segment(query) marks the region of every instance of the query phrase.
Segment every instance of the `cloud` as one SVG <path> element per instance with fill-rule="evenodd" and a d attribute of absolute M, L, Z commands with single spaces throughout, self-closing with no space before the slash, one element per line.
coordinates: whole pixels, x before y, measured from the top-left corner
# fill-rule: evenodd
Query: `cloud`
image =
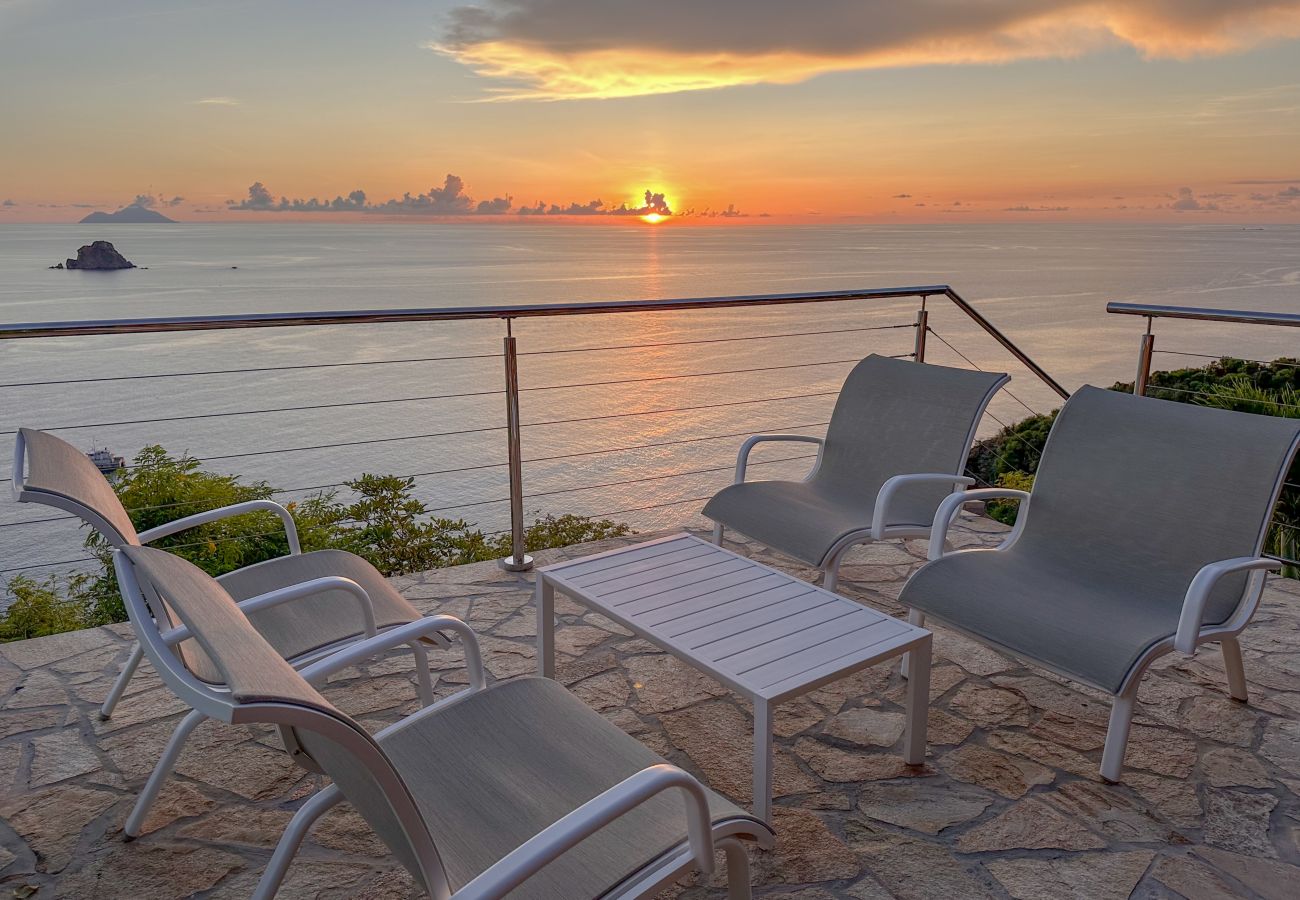
<path fill-rule="evenodd" d="M 491 200 L 484 200 L 479 202 L 475 210 L 477 215 L 499 215 L 508 212 L 512 205 L 512 198 L 508 197 L 498 197 Z"/>
<path fill-rule="evenodd" d="M 489 89 L 489 98 L 498 100 L 626 97 L 764 83 L 795 83 L 827 72 L 931 64 L 998 63 L 1021 59 L 1068 58 L 1127 44 L 1148 58 L 1176 58 L 1225 53 L 1300 34 L 1300 0 L 983 0 L 977 3 L 954 0 L 820 0 L 813 16 L 804 5 L 783 0 L 660 0 L 483 0 L 448 12 L 440 40 L 428 46 L 501 83 Z"/>
<path fill-rule="evenodd" d="M 572 203 L 565 208 L 556 204 L 547 205 L 544 201 L 538 201 L 533 207 L 523 207 L 518 210 L 518 215 L 577 216 L 639 216 L 655 214 L 667 217 L 674 215 L 663 193 L 655 193 L 647 189 L 644 194 L 644 205 L 637 207 L 629 207 L 625 202 L 617 207 L 608 206 L 600 199 L 591 200 L 584 204 Z"/>
<path fill-rule="evenodd" d="M 1040 212 L 1062 212 L 1069 211 L 1070 207 L 1066 206 L 1044 206 L 1032 207 L 1025 205 L 1018 205 L 1020 206 L 1007 207 L 1002 210 L 1006 212 L 1023 212 L 1027 213 Z"/>
<path fill-rule="evenodd" d="M 401 197 L 379 202 L 371 202 L 364 191 L 358 190 L 332 199 L 276 197 L 260 180 L 249 186 L 245 199 L 227 201 L 226 208 L 233 211 L 295 212 L 325 213 L 332 212 L 357 212 L 371 214 L 442 216 L 503 215 L 514 209 L 513 196 L 507 195 L 476 201 L 466 192 L 463 178 L 448 173 L 442 185 L 417 194 L 406 193 Z M 517 215 L 576 216 L 637 216 L 655 213 L 666 217 L 675 215 L 664 194 L 645 190 L 643 206 L 630 206 L 625 203 L 614 208 L 597 199 L 582 203 L 574 202 L 564 206 L 538 201 L 535 205 L 518 208 Z M 732 206 L 717 215 L 739 215 Z"/>
<path fill-rule="evenodd" d="M 1197 199 L 1190 187 L 1180 187 L 1176 198 L 1168 207 L 1177 211 L 1214 211 L 1219 208 L 1215 202 L 1203 203 Z"/>
<path fill-rule="evenodd" d="M 11 199 L 5 199 L 0 205 L 4 207 L 13 207 L 17 205 L 16 202 Z"/>
<path fill-rule="evenodd" d="M 179 196 L 174 196 L 170 199 L 166 198 L 162 195 L 155 196 L 146 194 L 138 194 L 131 202 L 125 205 L 149 209 L 154 209 L 158 207 L 175 207 L 184 202 L 184 198 Z"/>
<path fill-rule="evenodd" d="M 197 105 L 224 106 L 238 106 L 241 102 L 239 99 L 227 96 L 216 96 L 199 99 L 193 102 Z"/>
<path fill-rule="evenodd" d="M 1300 199 L 1300 187 L 1293 185 L 1283 190 L 1279 191 L 1276 195 L 1279 199 Z"/>
<path fill-rule="evenodd" d="M 892 195 L 892 199 L 911 199 L 912 195 L 908 193 L 900 193 L 898 194 Z"/>

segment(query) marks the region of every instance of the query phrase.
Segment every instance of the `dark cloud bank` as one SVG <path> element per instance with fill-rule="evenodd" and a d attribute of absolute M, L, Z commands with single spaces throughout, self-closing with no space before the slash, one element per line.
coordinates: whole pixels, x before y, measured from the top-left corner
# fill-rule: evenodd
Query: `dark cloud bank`
<path fill-rule="evenodd" d="M 572 202 L 566 205 L 538 201 L 530 205 L 516 205 L 513 197 L 509 195 L 476 201 L 466 192 L 463 178 L 448 173 L 442 185 L 417 194 L 406 193 L 401 197 L 378 202 L 370 200 L 363 190 L 354 190 L 346 196 L 337 196 L 333 199 L 277 197 L 260 181 L 250 186 L 244 200 L 227 202 L 227 209 L 234 211 L 320 213 L 343 212 L 392 215 L 450 216 L 500 216 L 510 214 L 521 216 L 642 216 L 650 214 L 715 218 L 730 218 L 747 216 L 732 205 L 721 211 L 706 210 L 674 212 L 664 194 L 646 190 L 642 206 L 610 205 L 598 198 L 584 203 Z"/>

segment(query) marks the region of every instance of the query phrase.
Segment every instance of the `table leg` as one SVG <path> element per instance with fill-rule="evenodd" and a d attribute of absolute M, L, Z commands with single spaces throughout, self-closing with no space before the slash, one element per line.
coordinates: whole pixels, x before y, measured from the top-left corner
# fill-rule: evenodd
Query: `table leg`
<path fill-rule="evenodd" d="M 537 652 L 538 672 L 543 677 L 554 678 L 554 634 L 555 626 L 554 603 L 554 587 L 542 572 L 536 575 L 535 600 L 537 623 Z"/>
<path fill-rule="evenodd" d="M 932 637 L 928 635 L 912 647 L 905 656 L 909 672 L 906 700 L 906 724 L 904 758 L 908 765 L 921 765 L 925 760 L 928 711 Z"/>
<path fill-rule="evenodd" d="M 767 701 L 755 699 L 753 705 L 754 751 L 753 787 L 753 810 L 756 817 L 765 822 L 770 822 L 773 787 L 772 776 L 773 734 L 771 718 L 771 705 Z"/>

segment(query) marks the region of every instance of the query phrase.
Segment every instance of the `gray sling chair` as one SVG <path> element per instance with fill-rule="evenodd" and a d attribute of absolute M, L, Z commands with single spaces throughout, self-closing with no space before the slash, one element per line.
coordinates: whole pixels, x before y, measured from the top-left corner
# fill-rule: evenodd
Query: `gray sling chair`
<path fill-rule="evenodd" d="M 144 651 L 170 688 L 198 711 L 230 724 L 264 723 L 278 726 L 287 751 L 303 768 L 328 775 L 332 783 L 307 801 L 287 828 L 253 896 L 273 897 L 310 823 L 343 798 L 349 801 L 432 898 L 536 897 L 540 898 L 637 897 L 652 895 L 691 869 L 712 872 L 715 845 L 726 853 L 731 898 L 749 897 L 748 863 L 741 839 L 772 846 L 770 829 L 643 746 L 549 678 L 515 678 L 487 688 L 477 638 L 466 623 L 446 615 L 434 616 L 398 629 L 410 635 L 430 634 L 436 628 L 456 635 L 464 646 L 469 687 L 372 735 L 319 694 L 308 682 L 347 663 L 331 657 L 297 673 L 257 632 L 221 585 L 189 562 L 160 550 L 129 545 L 113 554 L 125 601 L 136 620 L 151 623 L 139 634 Z M 187 638 L 195 640 L 221 675 L 222 688 L 198 679 L 172 649 Z M 178 626 L 162 631 L 145 596 L 161 597 L 180 620 Z M 382 635 L 340 653 L 341 658 L 373 652 Z"/>
<path fill-rule="evenodd" d="M 1267 572 L 1281 565 L 1260 555 L 1277 499 L 1300 439 L 1300 421 L 1221 410 L 1084 387 L 1063 406 L 1043 451 L 1032 493 L 999 488 L 969 491 L 946 499 L 937 511 L 928 562 L 909 579 L 899 598 L 917 625 L 928 615 L 991 645 L 1114 696 L 1100 774 L 1110 782 L 1119 781 L 1139 682 L 1153 660 L 1174 650 L 1190 656 L 1200 643 L 1220 642 L 1231 698 L 1246 702 L 1247 690 L 1238 638 L 1258 606 Z M 1019 517 L 1007 539 L 997 548 L 943 553 L 945 534 L 963 502 L 1001 497 L 1020 499 Z"/>
<path fill-rule="evenodd" d="M 835 590 L 841 558 L 853 545 L 886 539 L 928 536 L 935 508 L 945 496 L 975 482 L 962 474 L 978 424 L 994 394 L 1009 380 L 1009 376 L 892 359 L 872 354 L 857 364 L 848 376 L 839 395 L 824 439 L 796 434 L 755 435 L 740 447 L 734 482 L 709 500 L 702 513 L 715 522 L 714 542 L 720 544 L 727 527 L 821 570 L 827 590 Z M 811 473 L 802 481 L 745 481 L 748 457 L 754 446 L 766 441 L 794 441 L 818 444 L 820 451 Z"/>
<path fill-rule="evenodd" d="M 206 523 L 255 511 L 272 511 L 282 519 L 291 554 L 226 573 L 217 580 L 238 600 L 255 627 L 285 659 L 300 667 L 360 639 L 421 619 L 423 615 L 395 590 L 375 567 L 356 555 L 332 549 L 302 553 L 292 517 L 285 508 L 269 500 L 250 501 L 185 517 L 138 534 L 111 485 L 83 452 L 55 436 L 23 427 L 16 438 L 12 488 L 17 501 L 39 503 L 74 513 L 101 534 L 115 548 L 140 545 Z M 177 727 L 125 826 L 127 837 L 137 836 L 147 813 L 189 737 L 206 716 L 196 711 L 185 717 Z M 408 640 L 414 656 L 419 698 L 425 706 L 434 700 L 426 650 L 428 646 L 447 646 L 447 640 L 435 631 Z M 141 659 L 142 649 L 137 643 L 101 708 L 101 718 L 109 719 Z M 221 675 L 200 647 L 189 641 L 179 648 L 186 664 L 199 679 L 219 683 Z M 138 638 L 142 623 L 131 620 Z"/>

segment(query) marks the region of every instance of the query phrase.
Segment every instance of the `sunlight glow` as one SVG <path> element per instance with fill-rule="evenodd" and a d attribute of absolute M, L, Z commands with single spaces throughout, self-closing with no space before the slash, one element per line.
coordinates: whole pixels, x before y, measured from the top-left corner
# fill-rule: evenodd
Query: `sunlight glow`
<path fill-rule="evenodd" d="M 651 213 L 641 216 L 641 220 L 649 224 L 657 224 L 666 220 L 668 217 L 658 213 Z"/>

